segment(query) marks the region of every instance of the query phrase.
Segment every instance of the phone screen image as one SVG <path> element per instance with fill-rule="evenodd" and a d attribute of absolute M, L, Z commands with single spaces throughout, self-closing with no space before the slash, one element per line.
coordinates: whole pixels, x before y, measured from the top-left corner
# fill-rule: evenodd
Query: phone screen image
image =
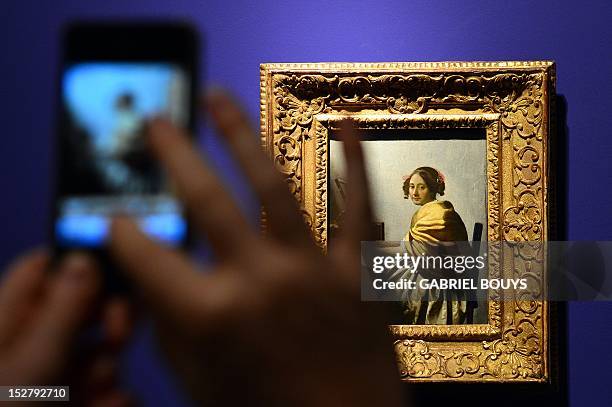
<path fill-rule="evenodd" d="M 111 218 L 119 214 L 133 217 L 147 234 L 170 245 L 179 245 L 186 239 L 187 224 L 182 207 L 172 193 L 168 179 L 147 148 L 145 129 L 147 119 L 158 116 L 165 117 L 180 127 L 187 127 L 189 119 L 189 77 L 185 70 L 173 63 L 141 61 L 127 62 L 99 61 L 70 63 L 63 71 L 61 82 L 62 115 L 59 138 L 59 170 L 57 184 L 56 215 L 54 223 L 54 239 L 58 247 L 73 247 L 96 248 L 103 246 L 107 241 Z"/>

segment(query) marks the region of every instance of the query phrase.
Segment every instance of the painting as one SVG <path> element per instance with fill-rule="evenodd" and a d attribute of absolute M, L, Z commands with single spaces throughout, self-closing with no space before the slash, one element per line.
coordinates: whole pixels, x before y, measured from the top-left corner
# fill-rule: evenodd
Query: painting
<path fill-rule="evenodd" d="M 529 278 L 530 285 L 544 291 L 548 280 L 547 258 L 522 251 L 530 245 L 520 245 L 511 257 L 495 249 L 494 242 L 544 242 L 549 240 L 554 196 L 550 194 L 550 141 L 554 123 L 552 117 L 555 88 L 555 64 L 549 61 L 503 61 L 491 62 L 306 63 L 261 64 L 261 144 L 284 177 L 300 208 L 314 239 L 324 253 L 334 244 L 334 236 L 342 227 L 346 182 L 341 144 L 337 136 L 342 122 L 349 118 L 360 135 L 366 161 L 375 215 L 373 227 L 375 243 L 391 250 L 420 251 L 424 242 L 452 243 L 450 250 L 476 250 L 478 241 L 487 242 L 487 278 Z M 408 382 L 447 382 L 548 383 L 555 375 L 550 351 L 553 307 L 547 300 L 497 295 L 494 289 L 488 289 L 486 301 L 475 301 L 459 291 L 441 293 L 421 292 L 397 302 L 398 317 L 389 323 L 401 379 Z M 266 218 L 262 211 L 262 229 L 265 234 Z M 347 332 L 347 341 L 360 332 Z"/>
<path fill-rule="evenodd" d="M 378 234 L 377 238 L 391 252 L 404 252 L 421 255 L 426 251 L 423 243 L 442 242 L 446 244 L 446 255 L 452 251 L 448 245 L 452 242 L 454 255 L 476 254 L 480 247 L 479 243 L 465 245 L 458 242 L 480 242 L 486 221 L 486 144 L 484 131 L 476 129 L 442 130 L 364 131 L 362 141 L 374 210 L 374 229 Z M 485 323 L 487 317 L 486 304 L 464 290 L 432 290 L 406 293 L 407 299 L 398 305 L 402 308 L 396 322 L 408 324 L 452 324 Z M 330 245 L 336 231 L 341 228 L 345 205 L 345 185 L 346 181 L 342 142 L 332 134 L 329 143 L 329 221 L 328 230 Z M 403 269 L 398 271 L 398 278 L 408 278 L 417 282 L 422 276 Z M 479 270 L 471 269 L 462 276 L 470 277 Z"/>

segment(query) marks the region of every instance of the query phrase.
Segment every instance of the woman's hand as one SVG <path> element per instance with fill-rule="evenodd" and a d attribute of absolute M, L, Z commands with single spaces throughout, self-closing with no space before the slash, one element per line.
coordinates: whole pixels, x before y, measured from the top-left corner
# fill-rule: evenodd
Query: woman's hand
<path fill-rule="evenodd" d="M 192 396 L 199 402 L 209 402 L 213 405 L 272 405 L 389 406 L 400 405 L 400 386 L 385 318 L 377 305 L 360 303 L 360 240 L 364 239 L 369 225 L 370 211 L 367 183 L 359 140 L 346 125 L 343 134 L 349 182 L 347 211 L 344 228 L 337 240 L 333 241 L 326 257 L 314 243 L 296 203 L 282 179 L 265 156 L 243 112 L 225 95 L 218 92 L 209 97 L 209 107 L 213 120 L 226 140 L 267 213 L 267 234 L 264 238 L 244 217 L 236 203 L 181 131 L 165 121 L 155 119 L 150 126 L 150 141 L 154 151 L 171 176 L 198 229 L 205 235 L 215 252 L 217 261 L 212 267 L 200 267 L 183 254 L 150 241 L 129 219 L 116 219 L 112 229 L 112 252 L 147 300 L 157 320 L 161 345 Z"/>
<path fill-rule="evenodd" d="M 116 300 L 108 302 L 102 311 L 101 340 L 93 344 L 78 340 L 85 326 L 95 313 L 99 288 L 99 276 L 94 262 L 83 254 L 73 254 L 66 257 L 53 273 L 49 272 L 49 259 L 46 253 L 39 250 L 26 255 L 15 261 L 5 273 L 0 289 L 0 386 L 70 386 L 70 399 L 93 405 L 129 405 L 130 399 L 116 387 L 115 376 L 119 349 L 129 334 L 129 320 L 126 307 L 122 302 Z"/>

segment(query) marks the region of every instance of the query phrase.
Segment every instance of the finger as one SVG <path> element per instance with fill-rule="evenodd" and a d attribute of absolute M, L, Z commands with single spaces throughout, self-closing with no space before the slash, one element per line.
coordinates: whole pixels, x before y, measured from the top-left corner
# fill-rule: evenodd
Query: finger
<path fill-rule="evenodd" d="M 310 235 L 305 226 L 298 205 L 279 172 L 275 170 L 270 160 L 265 156 L 246 115 L 226 93 L 216 90 L 208 95 L 206 104 L 214 122 L 226 140 L 255 192 L 261 200 L 266 211 L 268 226 L 271 234 L 286 242 L 293 243 L 311 243 Z"/>
<path fill-rule="evenodd" d="M 130 395 L 120 390 L 114 389 L 102 394 L 97 395 L 96 397 L 86 403 L 93 407 L 129 407 L 137 405 L 133 399 Z"/>
<path fill-rule="evenodd" d="M 48 263 L 48 256 L 44 250 L 36 250 L 20 258 L 12 265 L 8 269 L 0 287 L 0 346 L 4 345 L 14 338 L 22 327 L 30 314 L 41 291 L 43 285 L 45 269 Z"/>
<path fill-rule="evenodd" d="M 206 323 L 207 317 L 216 311 L 215 305 L 217 300 L 222 300 L 227 291 L 222 284 L 223 279 L 223 273 L 212 273 L 205 275 L 196 272 L 196 268 L 186 257 L 179 253 L 152 241 L 139 229 L 135 223 L 128 219 L 119 218 L 114 220 L 111 229 L 111 242 L 110 247 L 113 255 L 125 271 L 138 287 L 150 305 L 168 319 L 184 325 L 192 325 L 195 319 L 202 324 Z"/>
<path fill-rule="evenodd" d="M 359 242 L 363 240 L 369 240 L 371 237 L 372 225 L 372 212 L 370 202 L 369 186 L 364 163 L 364 157 L 359 137 L 351 122 L 345 120 L 341 126 L 340 136 L 343 141 L 347 172 L 348 183 L 347 184 L 347 209 L 345 217 L 345 223 L 343 229 L 340 233 L 339 244 L 352 246 L 359 251 Z"/>
<path fill-rule="evenodd" d="M 65 367 L 72 344 L 83 325 L 91 316 L 95 299 L 100 285 L 99 277 L 96 266 L 90 258 L 83 254 L 70 254 L 60 265 L 56 275 L 49 281 L 44 300 L 41 304 L 39 314 L 33 321 L 21 340 L 18 354 L 25 367 L 24 371 L 29 372 L 33 375 L 29 379 L 38 380 L 53 380 L 57 379 Z"/>
<path fill-rule="evenodd" d="M 195 405 L 215 405 L 214 400 L 221 399 L 218 395 L 223 394 L 226 402 L 228 393 L 224 393 L 225 388 L 217 383 L 228 383 L 227 376 L 215 374 L 214 368 L 203 369 L 198 363 L 194 363 L 194 360 L 203 360 L 209 366 L 221 366 L 219 359 L 227 360 L 228 355 L 215 357 L 215 352 L 210 350 L 214 347 L 215 338 L 211 341 L 206 338 L 177 334 L 162 321 L 156 320 L 154 325 L 158 348 L 162 356 L 180 381 L 182 386 L 191 397 Z M 224 403 L 224 405 L 240 405 L 233 403 Z M 185 349 L 191 350 L 187 353 Z"/>
<path fill-rule="evenodd" d="M 168 171 L 177 188 L 179 196 L 184 201 L 198 226 L 207 236 L 212 247 L 218 255 L 223 256 L 238 251 L 242 245 L 247 243 L 247 236 L 255 234 L 244 218 L 231 196 L 196 151 L 183 131 L 164 119 L 155 119 L 149 125 L 149 140 L 154 151 Z"/>
<path fill-rule="evenodd" d="M 111 395 L 117 392 L 117 386 L 119 378 L 120 354 L 132 330 L 132 321 L 128 301 L 124 298 L 115 297 L 108 300 L 102 311 L 101 325 L 103 336 L 94 346 L 83 353 L 87 357 L 80 360 L 83 364 L 82 368 L 78 370 L 79 374 L 75 384 L 80 392 L 74 396 L 83 399 L 78 401 L 86 405 L 95 404 L 107 399 Z"/>
<path fill-rule="evenodd" d="M 130 308 L 127 300 L 123 298 L 112 298 L 106 305 L 103 311 L 102 324 L 104 335 L 104 341 L 106 346 L 112 350 L 118 350 L 126 343 L 133 329 L 133 322 L 130 312 Z"/>
<path fill-rule="evenodd" d="M 133 405 L 133 401 L 130 396 L 119 389 L 119 384 L 120 363 L 118 355 L 101 352 L 94 356 L 80 372 L 79 376 L 74 384 L 76 388 L 74 396 L 75 402 L 79 405 L 120 406 Z"/>
<path fill-rule="evenodd" d="M 114 355 L 103 352 L 99 352 L 90 360 L 81 372 L 78 383 L 78 387 L 84 391 L 82 396 L 87 397 L 107 392 L 117 384 L 118 358 Z"/>

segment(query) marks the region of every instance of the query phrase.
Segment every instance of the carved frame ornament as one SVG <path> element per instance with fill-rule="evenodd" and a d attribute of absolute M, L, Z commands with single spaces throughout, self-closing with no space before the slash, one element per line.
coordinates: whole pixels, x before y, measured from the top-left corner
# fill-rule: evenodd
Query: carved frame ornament
<path fill-rule="evenodd" d="M 327 243 L 327 190 L 329 133 L 336 129 L 343 118 L 350 116 L 360 129 L 479 128 L 486 131 L 488 241 L 547 241 L 549 220 L 547 195 L 549 163 L 550 104 L 555 92 L 555 64 L 548 61 L 523 62 L 335 63 L 261 64 L 261 134 L 262 144 L 286 179 L 291 191 L 302 206 L 305 220 L 311 226 L 317 244 L 325 251 Z M 517 300 L 489 301 L 488 323 L 467 325 L 391 325 L 401 378 L 406 381 L 520 382 L 545 382 L 550 379 L 549 340 L 549 304 L 545 301 L 524 301 Z M 514 264 L 512 259 L 501 259 L 489 252 L 490 276 L 520 276 L 532 279 L 545 287 L 545 260 L 536 256 L 533 260 Z"/>

